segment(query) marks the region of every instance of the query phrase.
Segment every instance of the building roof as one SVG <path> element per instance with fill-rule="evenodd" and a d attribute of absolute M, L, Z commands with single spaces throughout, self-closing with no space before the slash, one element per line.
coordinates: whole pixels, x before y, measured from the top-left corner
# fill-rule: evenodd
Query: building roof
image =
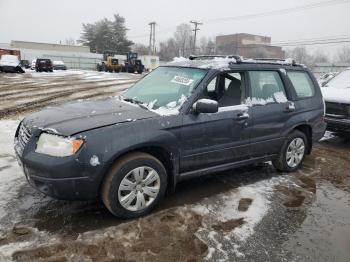
<path fill-rule="evenodd" d="M 77 52 L 90 53 L 90 48 L 86 46 L 66 45 L 64 44 L 46 43 L 35 42 L 25 41 L 12 40 L 11 43 L 11 48 L 23 48 L 30 49 L 43 50 L 56 51 Z"/>

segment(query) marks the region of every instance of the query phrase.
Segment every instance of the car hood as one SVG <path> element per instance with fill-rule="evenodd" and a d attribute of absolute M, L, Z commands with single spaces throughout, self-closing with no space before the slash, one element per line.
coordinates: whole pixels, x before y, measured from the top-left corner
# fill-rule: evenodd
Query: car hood
<path fill-rule="evenodd" d="M 117 98 L 109 98 L 107 99 L 92 101 L 86 101 L 69 103 L 54 107 L 49 107 L 39 112 L 33 114 L 27 117 L 23 121 L 24 125 L 31 130 L 34 129 L 41 129 L 49 132 L 67 136 L 73 135 L 84 131 L 114 124 L 139 120 L 158 116 L 160 115 L 142 108 L 136 105 L 122 101 Z"/>
<path fill-rule="evenodd" d="M 350 87 L 346 88 L 335 88 L 331 86 L 327 86 L 329 87 L 322 87 L 321 90 L 325 101 L 328 102 L 342 103 L 346 104 L 350 104 Z"/>

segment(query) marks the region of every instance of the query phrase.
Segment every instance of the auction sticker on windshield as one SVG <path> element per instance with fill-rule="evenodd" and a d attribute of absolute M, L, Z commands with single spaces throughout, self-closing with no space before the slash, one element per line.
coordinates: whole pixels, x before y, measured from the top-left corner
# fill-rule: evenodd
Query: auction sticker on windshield
<path fill-rule="evenodd" d="M 174 76 L 174 78 L 170 81 L 173 83 L 175 83 L 188 86 L 192 84 L 195 81 L 192 79 L 180 76 Z"/>

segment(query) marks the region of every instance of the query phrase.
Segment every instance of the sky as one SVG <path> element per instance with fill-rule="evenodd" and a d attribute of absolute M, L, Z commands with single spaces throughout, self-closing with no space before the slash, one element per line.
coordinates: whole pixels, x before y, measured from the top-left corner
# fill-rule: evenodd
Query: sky
<path fill-rule="evenodd" d="M 271 41 L 277 43 L 283 41 L 318 38 L 327 38 L 335 36 L 350 36 L 350 0 L 339 0 L 326 6 L 294 12 L 232 20 L 220 21 L 208 21 L 211 19 L 240 16 L 290 8 L 321 2 L 326 2 L 330 0 L 291 0 L 287 1 L 277 0 L 246 0 L 242 1 L 232 0 L 149 0 L 145 1 L 137 0 L 130 1 L 120 0 L 100 0 L 96 1 L 84 0 L 60 0 L 56 1 L 44 0 L 0 0 L 0 43 L 8 43 L 12 40 L 57 43 L 63 42 L 68 38 L 79 39 L 83 23 L 92 23 L 105 17 L 111 19 L 116 12 L 125 18 L 129 37 L 133 42 L 148 44 L 149 22 L 156 21 L 156 41 L 161 41 L 171 36 L 175 30 L 176 25 L 193 20 L 203 21 L 197 37 L 205 36 L 214 37 L 219 34 L 248 33 L 273 37 Z M 332 54 L 340 44 L 309 46 L 310 50 L 320 49 Z M 341 45 L 350 45 L 349 43 Z"/>

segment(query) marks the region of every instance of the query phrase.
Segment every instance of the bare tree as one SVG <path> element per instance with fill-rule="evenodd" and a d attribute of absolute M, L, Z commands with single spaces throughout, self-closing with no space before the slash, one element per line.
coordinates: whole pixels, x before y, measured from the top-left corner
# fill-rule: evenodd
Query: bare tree
<path fill-rule="evenodd" d="M 349 63 L 350 61 L 350 47 L 348 46 L 344 46 L 340 48 L 337 51 L 336 57 L 336 61 L 343 63 Z"/>
<path fill-rule="evenodd" d="M 76 41 L 71 37 L 65 39 L 65 44 L 68 45 L 75 45 L 76 43 Z"/>
<path fill-rule="evenodd" d="M 201 37 L 199 41 L 199 47 L 196 49 L 199 49 L 199 53 L 203 55 L 211 55 L 215 53 L 215 45 L 214 41 L 210 38 L 205 37 Z"/>
<path fill-rule="evenodd" d="M 313 64 L 318 63 L 326 63 L 330 62 L 329 58 L 325 52 L 323 50 L 319 49 L 312 55 Z"/>
<path fill-rule="evenodd" d="M 191 53 L 193 42 L 193 38 L 191 26 L 188 24 L 183 23 L 178 26 L 177 25 L 176 31 L 174 35 L 174 40 L 175 38 L 176 43 L 180 50 L 180 55 L 184 57 L 189 56 Z"/>
<path fill-rule="evenodd" d="M 160 60 L 165 61 L 169 61 L 173 59 L 175 57 L 180 56 L 180 50 L 174 38 L 169 38 L 167 41 L 163 42 L 160 43 L 160 49 L 158 53 L 160 57 Z"/>
<path fill-rule="evenodd" d="M 286 51 L 286 57 L 290 57 L 296 60 L 297 63 L 306 64 L 304 65 L 311 66 L 313 62 L 312 59 L 312 58 L 308 53 L 305 47 L 304 46 L 300 46 Z"/>
<path fill-rule="evenodd" d="M 140 55 L 148 55 L 149 51 L 149 49 L 146 45 L 139 43 L 134 44 L 132 47 L 131 47 L 133 51 L 139 54 Z"/>

